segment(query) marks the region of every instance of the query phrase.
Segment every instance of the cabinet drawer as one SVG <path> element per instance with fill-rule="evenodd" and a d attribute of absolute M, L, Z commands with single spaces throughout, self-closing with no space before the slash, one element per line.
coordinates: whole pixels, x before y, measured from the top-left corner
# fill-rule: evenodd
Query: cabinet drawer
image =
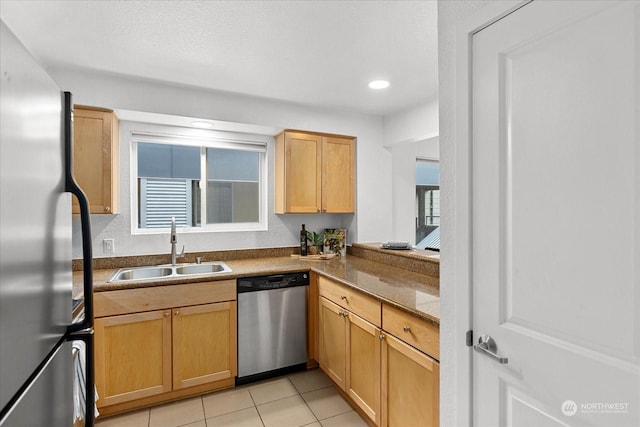
<path fill-rule="evenodd" d="M 363 318 L 378 327 L 381 327 L 381 302 L 374 298 L 321 276 L 319 278 L 319 291 L 320 295 L 330 300 L 340 306 Z"/>
<path fill-rule="evenodd" d="M 439 327 L 431 323 L 422 320 L 412 315 L 387 304 L 382 304 L 382 329 L 424 352 L 439 361 Z"/>
<path fill-rule="evenodd" d="M 94 317 L 100 317 L 165 309 L 178 306 L 184 306 L 204 304 L 236 300 L 236 280 L 222 280 L 217 281 L 160 286 L 108 291 L 94 293 Z"/>

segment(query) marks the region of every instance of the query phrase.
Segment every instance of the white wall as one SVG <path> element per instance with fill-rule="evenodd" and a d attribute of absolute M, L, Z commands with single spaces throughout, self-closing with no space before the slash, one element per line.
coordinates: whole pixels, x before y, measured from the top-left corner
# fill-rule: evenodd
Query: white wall
<path fill-rule="evenodd" d="M 416 225 L 416 200 L 416 159 L 439 160 L 439 140 L 438 136 L 429 139 L 412 142 L 399 143 L 391 147 L 392 157 L 392 208 L 393 222 L 392 227 L 393 240 L 400 241 L 407 241 L 415 245 Z"/>
<path fill-rule="evenodd" d="M 441 200 L 441 238 L 440 311 L 441 315 L 440 332 L 441 366 L 440 397 L 440 426 L 471 426 L 469 410 L 470 394 L 469 386 L 470 360 L 470 350 L 464 344 L 464 332 L 469 326 L 469 310 L 460 301 L 468 301 L 467 281 L 455 267 L 464 254 L 457 254 L 455 248 L 456 239 L 469 236 L 457 236 L 456 218 L 460 214 L 456 213 L 456 179 L 461 173 L 458 161 L 456 131 L 456 56 L 466 52 L 456 52 L 457 24 L 493 2 L 486 0 L 480 1 L 438 1 L 439 115 L 440 143 Z"/>
<path fill-rule="evenodd" d="M 438 98 L 434 97 L 425 103 L 411 107 L 397 113 L 384 118 L 384 146 L 392 146 L 398 144 L 415 142 L 430 139 L 439 135 L 439 121 Z"/>
<path fill-rule="evenodd" d="M 417 158 L 439 160 L 439 142 L 438 101 L 437 97 L 420 105 L 409 108 L 384 118 L 384 144 L 392 153 L 392 239 L 398 241 L 406 241 L 415 244 L 415 192 L 416 178 L 415 174 L 416 162 Z"/>
<path fill-rule="evenodd" d="M 391 239 L 392 231 L 391 203 L 380 203 L 380 200 L 391 200 L 391 154 L 383 145 L 383 123 L 381 117 L 315 108 L 294 104 L 182 86 L 171 86 L 159 83 L 103 74 L 54 69 L 50 73 L 62 89 L 73 92 L 75 103 L 121 109 L 261 125 L 280 129 L 289 128 L 357 136 L 357 195 L 355 215 L 273 215 L 273 182 L 271 178 L 269 201 L 270 205 L 269 230 L 265 232 L 220 233 L 200 233 L 185 237 L 186 251 L 285 246 L 296 244 L 300 224 L 305 222 L 311 230 L 332 226 L 348 227 L 350 241 L 378 241 Z M 92 215 L 92 224 L 94 257 L 103 257 L 102 238 L 115 238 L 115 256 L 169 252 L 168 238 L 163 235 L 131 237 L 127 179 L 121 179 L 121 210 L 120 215 Z M 121 172 L 124 177 L 129 175 L 128 144 L 125 138 L 121 144 Z M 79 220 L 74 219 L 74 258 L 82 255 L 77 229 Z M 273 166 L 273 151 L 269 153 L 271 174 Z"/>

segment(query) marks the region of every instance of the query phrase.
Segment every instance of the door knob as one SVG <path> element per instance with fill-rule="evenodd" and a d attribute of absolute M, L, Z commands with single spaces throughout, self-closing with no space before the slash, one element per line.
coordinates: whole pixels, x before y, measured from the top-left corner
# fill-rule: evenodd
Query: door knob
<path fill-rule="evenodd" d="M 497 345 L 494 339 L 487 335 L 482 335 L 479 339 L 478 344 L 474 345 L 473 349 L 479 352 L 479 353 L 484 354 L 494 359 L 501 364 L 508 364 L 508 357 L 501 357 L 497 355 Z"/>

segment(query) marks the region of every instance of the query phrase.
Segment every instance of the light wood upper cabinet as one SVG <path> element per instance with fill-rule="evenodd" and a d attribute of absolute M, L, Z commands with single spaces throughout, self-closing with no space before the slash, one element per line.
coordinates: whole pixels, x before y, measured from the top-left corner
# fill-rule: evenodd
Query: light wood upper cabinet
<path fill-rule="evenodd" d="M 321 211 L 327 213 L 351 213 L 355 211 L 355 140 L 352 138 L 334 137 L 323 137 L 322 144 L 322 198 Z"/>
<path fill-rule="evenodd" d="M 351 137 L 320 134 L 296 131 L 284 131 L 276 136 L 275 212 L 280 214 L 287 213 L 353 213 L 355 209 L 355 139 Z"/>
<path fill-rule="evenodd" d="M 111 110 L 93 107 L 74 105 L 74 175 L 78 184 L 88 198 L 90 213 L 95 214 L 113 214 L 118 212 L 119 162 L 119 122 L 115 113 Z M 72 213 L 79 213 L 78 203 L 74 196 L 72 208 Z"/>

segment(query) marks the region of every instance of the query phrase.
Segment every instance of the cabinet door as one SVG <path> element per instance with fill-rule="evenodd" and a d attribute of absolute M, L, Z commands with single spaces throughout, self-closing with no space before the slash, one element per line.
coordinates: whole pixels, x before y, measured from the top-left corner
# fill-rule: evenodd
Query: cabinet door
<path fill-rule="evenodd" d="M 422 426 L 427 427 L 437 427 L 439 422 L 439 364 L 434 360 L 390 335 L 386 335 L 382 345 L 382 427 Z"/>
<path fill-rule="evenodd" d="M 380 396 L 381 348 L 380 329 L 352 313 L 348 313 L 348 333 L 346 391 L 353 400 L 367 415 L 373 421 L 378 425 L 380 421 Z"/>
<path fill-rule="evenodd" d="M 118 209 L 117 202 L 117 178 L 119 173 L 118 166 L 118 134 L 117 118 L 112 111 L 107 111 L 87 109 L 75 106 L 74 111 L 74 175 L 79 185 L 88 197 L 90 213 L 95 214 L 106 214 L 117 213 Z M 72 209 L 74 213 L 79 213 L 78 203 L 74 197 Z"/>
<path fill-rule="evenodd" d="M 321 198 L 322 136 L 297 133 L 286 133 L 284 158 L 285 170 L 285 206 L 286 212 L 297 213 L 313 213 L 320 212 Z"/>
<path fill-rule="evenodd" d="M 353 213 L 355 210 L 355 140 L 350 138 L 327 137 L 323 137 L 322 150 L 322 212 L 331 213 Z"/>
<path fill-rule="evenodd" d="M 99 318 L 95 320 L 95 380 L 99 395 L 98 408 L 171 391 L 171 318 L 169 309 L 150 312 Z"/>
<path fill-rule="evenodd" d="M 346 389 L 346 336 L 347 331 L 346 324 L 345 310 L 321 296 L 319 307 L 319 361 L 320 366 L 331 379 L 344 390 Z"/>
<path fill-rule="evenodd" d="M 179 389 L 235 377 L 237 373 L 236 342 L 236 301 L 185 307 L 173 309 L 173 389 Z"/>

